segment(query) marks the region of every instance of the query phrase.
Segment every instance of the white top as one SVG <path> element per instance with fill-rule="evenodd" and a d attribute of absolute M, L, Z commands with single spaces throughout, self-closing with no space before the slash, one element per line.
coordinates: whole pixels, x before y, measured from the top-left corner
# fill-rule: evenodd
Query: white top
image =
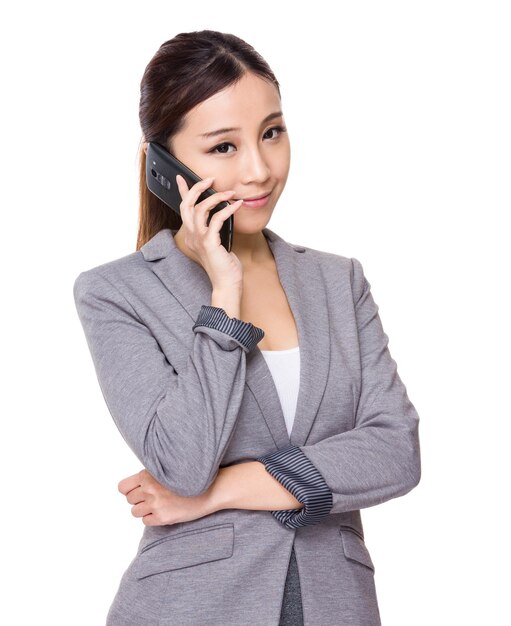
<path fill-rule="evenodd" d="M 293 348 L 285 350 L 260 350 L 265 359 L 274 381 L 282 407 L 288 433 L 290 436 L 294 420 L 296 410 L 300 379 L 300 360 L 299 345 Z"/>

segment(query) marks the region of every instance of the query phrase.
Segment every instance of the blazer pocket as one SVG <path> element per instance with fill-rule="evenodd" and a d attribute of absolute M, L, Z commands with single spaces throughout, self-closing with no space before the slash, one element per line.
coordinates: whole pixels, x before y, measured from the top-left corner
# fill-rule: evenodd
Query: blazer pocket
<path fill-rule="evenodd" d="M 234 523 L 214 526 L 185 532 L 156 541 L 143 548 L 135 560 L 133 572 L 136 578 L 140 579 L 157 574 L 170 571 L 189 567 L 208 562 L 232 557 L 234 542 Z"/>
<path fill-rule="evenodd" d="M 375 567 L 373 563 L 369 552 L 362 538 L 355 529 L 347 526 L 340 526 L 340 532 L 344 553 L 347 558 L 358 562 L 364 565 L 375 572 Z"/>

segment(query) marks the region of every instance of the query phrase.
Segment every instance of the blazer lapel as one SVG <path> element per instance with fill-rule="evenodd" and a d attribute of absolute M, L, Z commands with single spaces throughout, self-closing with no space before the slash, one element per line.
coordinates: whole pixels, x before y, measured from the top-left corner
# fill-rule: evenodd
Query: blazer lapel
<path fill-rule="evenodd" d="M 180 303 L 194 322 L 203 304 L 210 303 L 212 290 L 208 274 L 200 265 L 181 252 L 174 242 L 174 235 L 177 231 L 166 228 L 161 230 L 140 248 L 146 261 L 151 261 L 150 267 L 164 285 Z"/>
<path fill-rule="evenodd" d="M 260 350 L 257 346 L 247 355 L 246 383 L 258 404 L 278 449 L 291 445 L 299 446 L 305 445 L 315 419 L 327 381 L 330 363 L 330 340 L 328 310 L 326 292 L 320 267 L 310 251 L 305 248 L 290 244 L 266 227 L 263 231 L 275 259 L 278 275 L 296 322 L 300 349 L 300 383 L 295 417 L 290 437 L 288 434 L 281 405 L 272 375 Z M 211 283 L 205 270 L 178 249 L 173 238 L 176 231 L 167 228 L 159 231 L 140 250 L 155 274 L 189 314 L 191 321 L 195 320 L 202 305 L 211 302 Z"/>
<path fill-rule="evenodd" d="M 290 436 L 288 434 L 280 402 L 272 377 L 262 353 L 257 346 L 249 355 L 248 361 L 252 366 L 247 372 L 247 382 L 258 402 L 278 449 L 291 445 L 305 445 L 315 419 L 327 381 L 330 364 L 330 335 L 326 291 L 321 271 L 317 262 L 306 248 L 288 243 L 274 232 L 266 228 L 263 232 L 267 238 L 275 260 L 279 278 L 286 295 L 297 326 L 300 357 L 300 383 L 295 416 Z"/>

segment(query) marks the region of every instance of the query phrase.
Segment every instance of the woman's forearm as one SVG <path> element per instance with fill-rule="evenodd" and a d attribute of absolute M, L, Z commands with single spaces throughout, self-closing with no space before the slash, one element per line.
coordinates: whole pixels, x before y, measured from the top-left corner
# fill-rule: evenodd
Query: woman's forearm
<path fill-rule="evenodd" d="M 228 466 L 220 469 L 215 480 L 210 487 L 209 494 L 211 510 L 216 511 L 230 508 L 256 510 L 283 510 L 300 508 L 304 506 L 284 487 L 270 474 L 266 470 L 264 464 L 257 461 L 251 461 Z"/>

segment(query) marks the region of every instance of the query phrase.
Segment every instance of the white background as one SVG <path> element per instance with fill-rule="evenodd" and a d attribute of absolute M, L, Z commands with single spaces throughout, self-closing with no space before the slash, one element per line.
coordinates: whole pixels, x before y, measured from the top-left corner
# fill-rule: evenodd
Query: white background
<path fill-rule="evenodd" d="M 73 301 L 72 284 L 79 272 L 135 251 L 138 209 L 139 84 L 145 67 L 161 44 L 182 31 L 213 29 L 241 36 L 265 57 L 279 79 L 292 151 L 291 173 L 268 227 L 288 241 L 359 259 L 371 284 L 391 350 L 420 418 L 422 477 L 418 486 L 404 497 L 362 511 L 367 545 L 376 567 L 375 578 L 383 626 L 509 625 L 509 534 L 510 380 L 509 235 L 511 143 L 510 42 L 510 3 L 490 1 L 313 2 L 302 6 L 272 2 L 154 2 L 22 3 L 3 11 L 0 36 L 2 72 L 2 287 L 3 435 L 1 439 L 2 501 L 3 624 L 102 625 L 121 576 L 135 552 L 144 525 L 117 489 L 118 481 L 142 468 L 119 434 L 104 402 Z"/>

